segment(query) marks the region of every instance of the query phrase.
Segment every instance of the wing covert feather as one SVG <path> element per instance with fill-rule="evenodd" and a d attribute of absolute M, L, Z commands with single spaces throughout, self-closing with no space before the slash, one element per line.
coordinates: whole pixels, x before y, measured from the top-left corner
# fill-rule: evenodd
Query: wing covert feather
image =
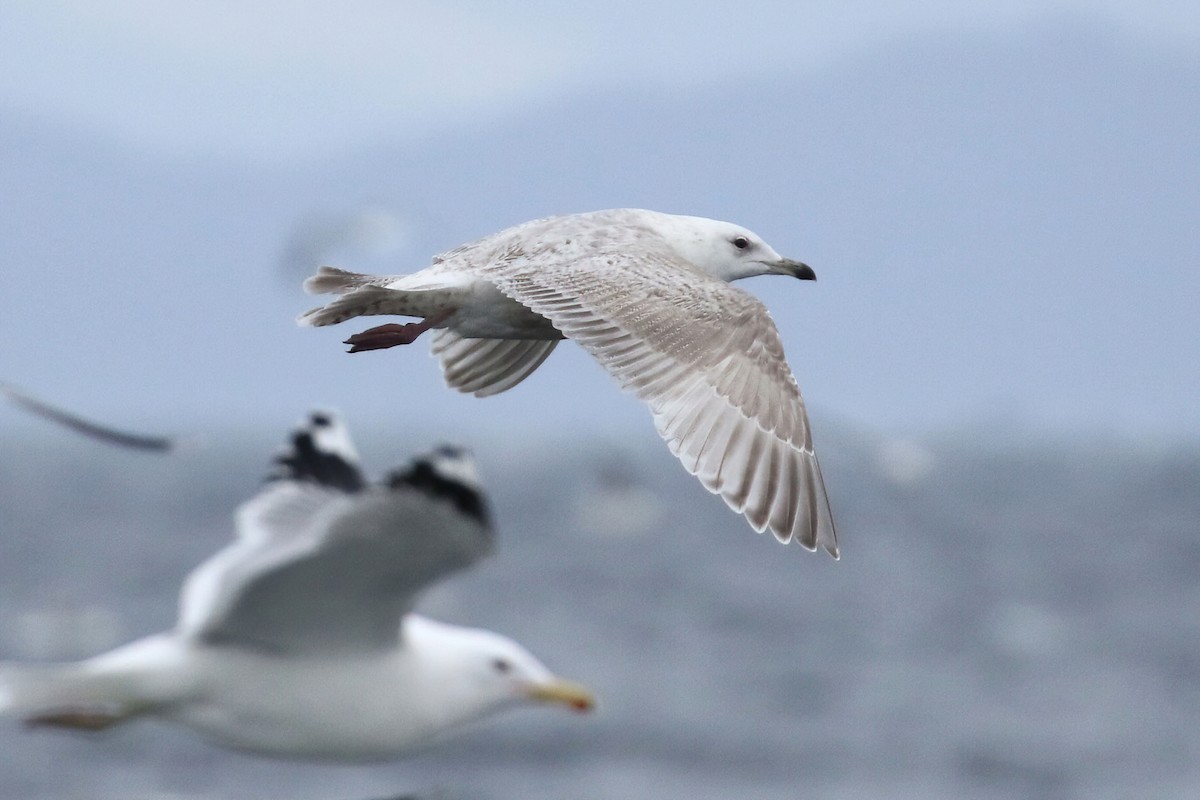
<path fill-rule="evenodd" d="M 650 406 L 657 429 L 684 466 L 761 531 L 769 528 L 782 542 L 795 538 L 808 550 L 820 546 L 837 556 L 836 536 L 801 394 L 786 360 L 781 340 L 767 309 L 756 297 L 701 273 L 674 257 L 656 253 L 638 259 L 607 252 L 597 257 L 534 267 L 520 260 L 487 269 L 487 274 L 501 292 L 550 320 L 555 327 L 594 356 L 620 383 Z"/>
<path fill-rule="evenodd" d="M 453 504 L 412 489 L 373 486 L 361 492 L 345 493 L 318 486 L 287 483 L 271 487 L 245 504 L 238 514 L 239 538 L 196 569 L 185 584 L 181 605 L 180 627 L 184 634 L 213 642 L 236 642 L 282 652 L 321 652 L 380 649 L 396 645 L 400 617 L 411 608 L 416 593 L 448 573 L 464 568 L 492 550 L 491 532 L 485 523 L 465 517 Z"/>

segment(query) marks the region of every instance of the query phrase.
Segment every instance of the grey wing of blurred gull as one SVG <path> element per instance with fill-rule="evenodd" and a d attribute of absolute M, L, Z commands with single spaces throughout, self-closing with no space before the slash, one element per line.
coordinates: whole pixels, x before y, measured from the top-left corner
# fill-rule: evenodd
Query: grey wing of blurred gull
<path fill-rule="evenodd" d="M 478 490 L 472 461 L 456 448 L 442 447 L 389 475 L 382 484 L 370 484 L 359 470 L 357 454 L 344 429 L 332 415 L 315 411 L 308 426 L 294 434 L 290 448 L 280 455 L 263 491 L 240 507 L 237 513 L 238 540 L 196 569 L 184 588 L 180 629 L 207 642 L 235 642 L 264 646 L 276 652 L 328 652 L 342 649 L 369 650 L 396 646 L 399 634 L 397 621 L 410 610 L 419 591 L 449 573 L 466 568 L 493 550 L 493 536 L 483 495 Z M 463 481 L 449 480 L 446 474 L 455 469 L 472 471 Z"/>
<path fill-rule="evenodd" d="M 157 436 L 121 430 L 93 421 L 42 400 L 10 384 L 0 383 L 0 395 L 16 406 L 32 414 L 99 441 L 118 446 L 150 452 L 169 452 L 177 449 L 186 439 L 179 437 Z"/>

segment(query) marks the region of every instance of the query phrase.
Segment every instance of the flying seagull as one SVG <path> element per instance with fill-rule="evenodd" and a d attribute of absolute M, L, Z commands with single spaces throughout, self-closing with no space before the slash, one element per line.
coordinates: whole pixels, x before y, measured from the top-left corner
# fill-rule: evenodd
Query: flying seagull
<path fill-rule="evenodd" d="M 0 712 L 22 716 L 31 725 L 96 730 L 142 716 L 160 717 L 189 726 L 219 744 L 268 756 L 356 761 L 392 758 L 429 743 L 459 725 L 519 704 L 548 701 L 584 712 L 594 703 L 585 688 L 560 679 L 519 644 L 497 633 L 436 622 L 412 612 L 415 597 L 428 585 L 491 552 L 494 537 L 472 459 L 462 450 L 442 447 L 374 485 L 364 480 L 348 432 L 331 413 L 318 412 L 294 435 L 263 490 L 236 511 L 237 540 L 192 571 L 184 586 L 177 629 L 148 637 L 85 661 L 56 665 L 0 664 Z"/>
<path fill-rule="evenodd" d="M 432 350 L 450 387 L 482 397 L 509 390 L 533 372 L 564 337 L 576 341 L 651 409 L 658 432 L 687 469 L 760 532 L 769 528 L 782 543 L 796 538 L 809 551 L 820 547 L 838 557 L 836 533 L 801 394 L 785 358 L 779 334 L 764 304 L 728 282 L 768 273 L 815 281 L 815 272 L 804 263 L 782 257 L 753 232 L 732 223 L 635 209 L 618 209 L 548 218 L 526 223 L 436 256 L 428 268 L 402 276 L 373 276 L 324 266 L 304 283 L 310 293 L 335 293 L 340 297 L 299 317 L 302 325 L 323 326 L 370 314 L 421 317 L 421 322 L 380 325 L 348 338 L 352 353 L 407 344 L 433 328 Z"/>

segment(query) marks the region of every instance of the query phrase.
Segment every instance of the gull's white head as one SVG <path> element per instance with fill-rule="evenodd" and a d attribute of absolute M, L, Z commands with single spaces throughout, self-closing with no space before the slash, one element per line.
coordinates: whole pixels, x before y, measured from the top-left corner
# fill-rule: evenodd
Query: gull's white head
<path fill-rule="evenodd" d="M 424 654 L 425 665 L 430 677 L 444 694 L 442 709 L 452 718 L 445 722 L 459 722 L 481 717 L 511 706 L 530 703 L 554 703 L 578 712 L 590 711 L 595 705 L 594 697 L 585 687 L 558 677 L 521 645 L 509 638 L 491 631 L 447 625 L 411 614 L 405 621 L 405 637 L 411 637 L 416 650 Z"/>
<path fill-rule="evenodd" d="M 699 217 L 664 214 L 655 214 L 653 226 L 678 254 L 703 272 L 721 280 L 728 281 L 765 274 L 780 274 L 807 280 L 816 280 L 815 272 L 802 262 L 782 257 L 760 237 L 742 226 L 726 222 Z"/>

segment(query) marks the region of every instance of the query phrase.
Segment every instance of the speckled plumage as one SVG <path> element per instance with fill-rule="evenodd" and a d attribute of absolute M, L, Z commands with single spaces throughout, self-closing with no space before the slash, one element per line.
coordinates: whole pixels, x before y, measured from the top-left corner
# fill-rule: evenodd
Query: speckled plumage
<path fill-rule="evenodd" d="M 820 546 L 837 557 L 836 533 L 801 394 L 785 359 L 781 340 L 765 306 L 728 282 L 765 273 L 815 278 L 808 266 L 781 257 L 752 232 L 730 223 L 635 209 L 618 209 L 534 220 L 443 253 L 424 270 L 400 277 L 363 275 L 325 267 L 305 283 L 308 291 L 341 296 L 301 316 L 300 323 L 322 327 L 357 316 L 388 314 L 436 318 L 433 347 L 450 386 L 482 397 L 512 388 L 541 364 L 561 338 L 572 339 L 586 349 L 624 386 L 650 406 L 657 429 L 686 468 L 760 531 L 769 529 L 783 542 L 794 538 L 809 550 Z"/>

